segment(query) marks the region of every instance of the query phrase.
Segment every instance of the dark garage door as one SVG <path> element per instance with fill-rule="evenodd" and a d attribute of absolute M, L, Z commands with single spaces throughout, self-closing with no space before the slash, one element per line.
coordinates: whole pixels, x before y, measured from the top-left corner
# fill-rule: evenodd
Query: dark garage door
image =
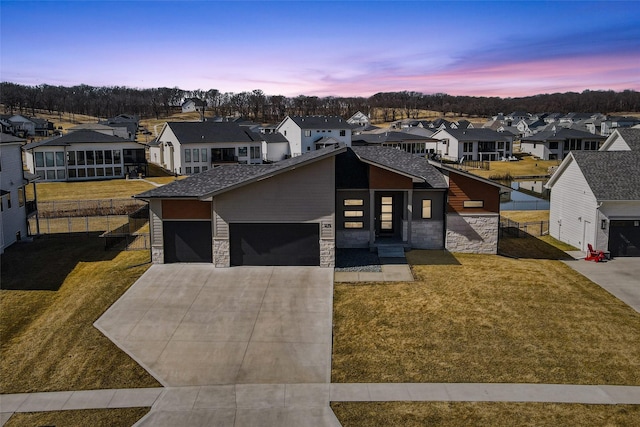
<path fill-rule="evenodd" d="M 163 223 L 165 263 L 190 262 L 201 262 L 212 263 L 212 244 L 211 221 L 167 221 Z"/>
<path fill-rule="evenodd" d="M 634 256 L 640 256 L 640 220 L 613 220 L 610 222 L 609 233 L 609 251 L 613 257 Z"/>
<path fill-rule="evenodd" d="M 319 224 L 295 223 L 265 223 L 261 224 L 233 223 L 230 226 L 230 261 L 232 266 L 248 265 L 271 266 L 318 266 L 320 263 Z"/>

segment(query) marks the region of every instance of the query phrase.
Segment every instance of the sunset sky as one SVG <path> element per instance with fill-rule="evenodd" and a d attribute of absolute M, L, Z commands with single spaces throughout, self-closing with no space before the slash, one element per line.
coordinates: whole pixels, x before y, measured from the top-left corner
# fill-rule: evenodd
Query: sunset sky
<path fill-rule="evenodd" d="M 83 83 L 94 86 L 169 87 L 237 92 L 261 89 L 268 95 L 370 96 L 378 92 L 409 90 L 428 94 L 442 92 L 454 95 L 514 97 L 567 91 L 640 89 L 640 1 L 445 1 L 224 1 L 54 1 L 36 2 L 0 0 L 0 80 L 28 85 L 47 84 L 69 86 Z"/>

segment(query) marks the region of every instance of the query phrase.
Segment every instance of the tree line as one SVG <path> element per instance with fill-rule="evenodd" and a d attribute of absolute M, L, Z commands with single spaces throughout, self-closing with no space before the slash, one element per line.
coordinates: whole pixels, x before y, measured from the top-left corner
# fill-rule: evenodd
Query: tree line
<path fill-rule="evenodd" d="M 4 105 L 5 114 L 21 113 L 36 115 L 36 109 L 60 114 L 81 114 L 104 118 L 124 113 L 137 115 L 143 118 L 160 118 L 169 116 L 188 98 L 197 98 L 206 102 L 208 111 L 219 116 L 239 115 L 258 122 L 278 122 L 288 115 L 335 115 L 347 118 L 359 111 L 369 115 L 374 122 L 386 122 L 409 118 L 419 119 L 425 110 L 438 112 L 443 116 L 448 113 L 461 116 L 487 117 L 499 112 L 508 113 L 515 111 L 536 112 L 594 112 L 611 113 L 640 111 L 640 92 L 632 90 L 617 91 L 605 90 L 545 94 L 515 98 L 455 96 L 444 93 L 426 94 L 414 91 L 380 92 L 368 97 L 334 97 L 266 95 L 260 88 L 249 92 L 221 92 L 216 89 L 190 91 L 167 87 L 143 89 L 118 86 L 106 86 L 96 87 L 83 84 L 69 87 L 44 84 L 33 86 L 2 82 L 0 86 L 0 103 Z"/>

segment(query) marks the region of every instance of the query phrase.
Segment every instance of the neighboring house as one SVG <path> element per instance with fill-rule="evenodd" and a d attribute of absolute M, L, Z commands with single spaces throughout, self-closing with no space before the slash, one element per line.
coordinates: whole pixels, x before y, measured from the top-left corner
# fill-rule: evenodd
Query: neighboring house
<path fill-rule="evenodd" d="M 462 159 L 469 160 L 493 161 L 498 160 L 504 157 L 510 157 L 512 153 L 512 144 L 513 138 L 512 134 L 505 132 L 499 132 L 485 128 L 471 128 L 469 129 L 442 129 L 434 133 L 433 138 L 438 139 L 437 152 L 442 158 L 457 161 Z"/>
<path fill-rule="evenodd" d="M 29 182 L 24 176 L 22 161 L 22 154 L 21 147 L 25 140 L 2 132 L 0 139 L 0 253 L 3 253 L 5 248 L 23 238 L 27 237 L 29 233 L 27 219 L 30 214 L 35 213 L 35 203 L 27 200 L 26 191 L 26 186 Z"/>
<path fill-rule="evenodd" d="M 125 114 L 121 114 L 114 117 L 109 118 L 105 121 L 99 123 L 112 127 L 114 130 L 114 135 L 119 136 L 126 139 L 132 140 L 132 141 L 136 139 L 136 135 L 138 130 L 139 120 L 138 116 L 134 115 Z"/>
<path fill-rule="evenodd" d="M 244 265 L 312 265 L 334 268 L 336 248 L 373 248 L 390 245 L 408 248 L 441 249 L 449 247 L 457 251 L 496 253 L 497 247 L 500 185 L 484 179 L 429 164 L 425 159 L 393 148 L 372 146 L 362 147 L 329 146 L 272 164 L 252 165 L 224 165 L 135 196 L 150 203 L 150 228 L 153 263 L 208 262 L 220 267 Z M 453 191 L 449 197 L 449 182 Z"/>
<path fill-rule="evenodd" d="M 73 181 L 123 178 L 130 172 L 138 173 L 146 171 L 145 145 L 115 136 L 91 130 L 76 130 L 65 135 L 29 144 L 23 146 L 27 169 L 44 181 Z"/>
<path fill-rule="evenodd" d="M 629 128 L 634 126 L 640 123 L 640 119 L 635 117 L 630 117 L 612 116 L 600 122 L 600 135 L 607 136 L 613 133 L 616 129 L 625 128 Z"/>
<path fill-rule="evenodd" d="M 289 142 L 289 154 L 292 158 L 328 145 L 327 139 L 330 138 L 334 141 L 338 142 L 347 146 L 351 145 L 353 126 L 339 116 L 288 116 L 277 126 L 277 131 L 284 136 Z"/>
<path fill-rule="evenodd" d="M 348 123 L 355 126 L 359 128 L 366 128 L 371 125 L 370 117 L 360 111 L 358 111 L 348 119 L 347 118 L 347 123 Z"/>
<path fill-rule="evenodd" d="M 230 163 L 240 163 L 255 164 L 262 163 L 262 150 L 264 135 L 251 131 L 245 127 L 233 122 L 166 122 L 155 141 L 149 146 L 150 161 L 174 173 L 188 175 L 195 174 L 208 170 L 217 164 Z"/>
<path fill-rule="evenodd" d="M 542 131 L 521 140 L 521 152 L 528 153 L 543 160 L 561 160 L 565 158 L 570 151 L 577 151 L 584 150 L 589 151 L 594 151 L 598 150 L 605 137 L 592 134 L 589 132 L 560 127 L 553 131 Z"/>
<path fill-rule="evenodd" d="M 262 145 L 262 149 L 263 161 L 270 162 L 276 162 L 289 157 L 289 141 L 281 134 L 276 132 L 274 133 L 269 132 L 261 134 L 263 140 Z"/>
<path fill-rule="evenodd" d="M 193 112 L 203 112 L 206 106 L 205 102 L 197 98 L 189 98 L 184 101 L 182 105 L 182 113 Z"/>
<path fill-rule="evenodd" d="M 36 136 L 43 136 L 45 137 L 50 136 L 54 129 L 53 123 L 46 119 L 34 118 L 29 119 L 36 125 L 34 131 Z"/>
<path fill-rule="evenodd" d="M 640 175 L 637 170 L 640 163 L 640 150 L 631 151 L 572 151 L 563 161 L 546 186 L 551 189 L 549 233 L 552 237 L 586 251 L 589 243 L 597 250 L 609 251 L 612 256 L 640 256 Z M 617 144 L 614 137 L 610 145 Z"/>
<path fill-rule="evenodd" d="M 627 128 L 623 129 L 617 129 L 611 134 L 601 146 L 600 151 L 640 151 L 640 129 L 634 128 Z"/>
<path fill-rule="evenodd" d="M 36 136 L 36 123 L 30 119 L 24 116 L 20 115 L 14 115 L 8 119 L 13 126 L 13 130 L 15 134 L 23 137 L 32 136 Z"/>
<path fill-rule="evenodd" d="M 436 151 L 438 140 L 430 137 L 415 134 L 403 131 L 389 131 L 382 133 L 363 133 L 352 136 L 352 146 L 377 146 L 399 148 L 409 153 L 425 155 L 435 153 Z M 427 130 L 420 128 L 415 128 L 428 132 Z"/>

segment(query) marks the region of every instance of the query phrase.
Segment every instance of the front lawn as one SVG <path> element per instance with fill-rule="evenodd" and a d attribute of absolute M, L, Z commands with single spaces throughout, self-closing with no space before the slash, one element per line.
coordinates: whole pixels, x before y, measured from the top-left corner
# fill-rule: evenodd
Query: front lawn
<path fill-rule="evenodd" d="M 14 244 L 2 254 L 0 304 L 0 393 L 12 393 L 113 388 L 158 387 L 159 383 L 133 360 L 93 327 L 93 322 L 134 283 L 148 267 L 149 251 L 114 252 L 104 250 L 104 242 L 95 235 L 81 236 L 41 237 L 30 243 Z"/>
<path fill-rule="evenodd" d="M 14 413 L 4 427 L 32 426 L 53 426 L 76 427 L 84 427 L 88 426 L 97 427 L 130 427 L 149 412 L 149 408 L 121 408 L 117 409 L 66 410 L 64 411 L 43 412 L 21 413 Z"/>
<path fill-rule="evenodd" d="M 334 336 L 332 382 L 478 382 L 640 385 L 640 315 L 599 287 L 557 260 L 524 258 L 516 259 L 494 255 L 456 254 L 440 251 L 411 251 L 407 257 L 417 281 L 410 283 L 336 284 L 334 298 Z"/>

